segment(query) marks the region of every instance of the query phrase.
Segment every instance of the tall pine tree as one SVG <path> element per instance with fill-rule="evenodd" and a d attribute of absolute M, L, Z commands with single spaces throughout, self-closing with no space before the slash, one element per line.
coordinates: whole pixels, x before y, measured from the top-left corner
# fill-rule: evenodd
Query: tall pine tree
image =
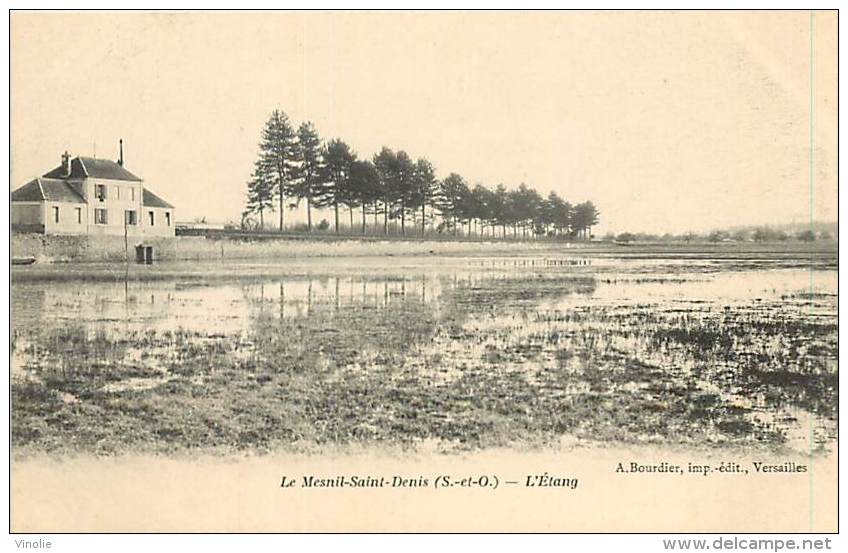
<path fill-rule="evenodd" d="M 415 181 L 414 189 L 414 193 L 412 198 L 411 207 L 420 206 L 421 210 L 421 233 L 424 234 L 426 230 L 426 206 L 432 202 L 432 198 L 435 191 L 437 181 L 435 175 L 435 170 L 432 164 L 426 158 L 419 158 L 415 165 L 414 177 Z"/>
<path fill-rule="evenodd" d="M 333 139 L 328 142 L 324 154 L 324 158 L 326 162 L 326 171 L 328 178 L 324 194 L 321 200 L 321 206 L 333 206 L 335 219 L 335 231 L 337 235 L 340 231 L 339 220 L 339 205 L 349 202 L 348 180 L 350 176 L 351 166 L 356 159 L 356 155 L 345 142 L 339 139 Z"/>
<path fill-rule="evenodd" d="M 270 175 L 263 164 L 258 161 L 254 164 L 254 170 L 248 183 L 248 188 L 247 209 L 248 213 L 258 213 L 260 218 L 260 229 L 265 229 L 264 214 L 266 209 L 270 210 L 273 204 L 274 194 L 274 183 Z"/>
<path fill-rule="evenodd" d="M 298 178 L 291 187 L 291 191 L 297 198 L 306 200 L 307 214 L 307 223 L 308 231 L 312 232 L 312 209 L 313 199 L 323 194 L 323 190 L 326 172 L 324 156 L 320 138 L 312 122 L 305 122 L 298 127 L 297 135 L 298 139 L 297 144 L 299 167 Z"/>
<path fill-rule="evenodd" d="M 362 213 L 362 234 L 366 234 L 367 229 L 366 218 L 366 211 L 369 206 L 373 206 L 376 226 L 377 202 L 381 197 L 381 190 L 379 184 L 379 174 L 371 161 L 365 160 L 357 160 L 352 163 L 350 170 L 350 175 L 348 182 L 349 196 L 361 207 Z"/>
<path fill-rule="evenodd" d="M 295 132 L 286 114 L 279 110 L 274 110 L 263 128 L 262 139 L 260 145 L 260 161 L 264 170 L 271 176 L 274 192 L 279 201 L 279 230 L 284 231 L 284 216 L 285 198 L 290 192 L 290 188 L 298 169 L 298 152 Z"/>
<path fill-rule="evenodd" d="M 381 200 L 383 204 L 384 226 L 384 234 L 388 236 L 388 218 L 390 209 L 394 199 L 392 195 L 393 191 L 397 188 L 397 158 L 395 153 L 390 149 L 384 146 L 379 153 L 374 155 L 373 161 L 379 180 L 379 187 L 381 191 Z"/>

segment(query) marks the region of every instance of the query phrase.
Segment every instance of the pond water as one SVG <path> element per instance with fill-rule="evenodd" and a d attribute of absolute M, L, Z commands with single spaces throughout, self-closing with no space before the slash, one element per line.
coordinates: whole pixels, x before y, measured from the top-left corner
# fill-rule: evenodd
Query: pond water
<path fill-rule="evenodd" d="M 124 273 L 119 266 L 52 267 L 12 273 L 12 329 L 13 444 L 37 450 L 75 449 L 102 451 L 197 448 L 268 449 L 307 443 L 400 443 L 411 448 L 436 441 L 445 449 L 585 443 L 693 444 L 805 452 L 829 450 L 835 445 L 837 393 L 837 274 L 832 260 L 635 258 L 554 256 L 497 258 L 431 257 L 300 261 L 296 263 L 165 264 Z"/>

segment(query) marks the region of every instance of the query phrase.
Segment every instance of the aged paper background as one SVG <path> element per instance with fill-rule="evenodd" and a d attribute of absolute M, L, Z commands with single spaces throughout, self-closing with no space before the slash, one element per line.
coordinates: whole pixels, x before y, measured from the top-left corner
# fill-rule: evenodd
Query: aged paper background
<path fill-rule="evenodd" d="M 365 156 L 389 144 L 432 159 L 441 173 L 455 171 L 474 182 L 516 184 L 522 182 L 575 199 L 590 199 L 604 208 L 597 234 L 627 231 L 680 232 L 785 221 L 836 221 L 837 53 L 835 12 L 816 12 L 813 24 L 813 83 L 810 79 L 810 11 L 745 12 L 574 11 L 570 12 L 453 12 L 99 13 L 13 13 L 11 28 L 12 187 L 44 173 L 46 152 L 54 167 L 61 152 L 117 158 L 117 138 L 123 137 L 127 159 L 162 196 L 178 207 L 180 219 L 237 220 L 262 124 L 272 109 L 281 108 L 295 121 L 312 120 L 325 138 L 340 136 Z M 810 84 L 813 88 L 815 178 L 809 190 Z M 46 75 L 62 75 L 62 97 L 57 99 L 55 85 Z"/>
<path fill-rule="evenodd" d="M 459 455 L 415 455 L 387 452 L 338 453 L 319 456 L 273 455 L 225 459 L 216 457 L 12 458 L 12 530 L 24 532 L 181 531 L 395 531 L 722 532 L 828 532 L 836 530 L 837 457 L 780 456 L 766 459 L 746 453 L 701 449 L 601 446 L 566 448 L 559 452 L 486 451 Z M 118 135 L 122 119 L 136 116 L 133 109 L 120 110 L 107 104 L 103 121 L 74 107 L 86 89 L 63 89 L 64 101 L 56 97 L 56 77 L 75 68 L 64 59 L 51 58 L 87 19 L 97 26 L 142 24 L 150 38 L 162 34 L 161 66 L 153 73 L 171 81 L 171 111 L 150 115 L 149 135 L 134 137 L 135 154 L 162 170 L 148 178 L 165 181 L 169 172 L 183 174 L 184 166 L 153 151 L 191 150 L 179 158 L 213 158 L 228 150 L 202 144 L 189 146 L 164 123 L 196 100 L 190 83 L 169 73 L 167 48 L 174 48 L 172 30 L 185 24 L 189 36 L 229 36 L 228 26 L 271 18 L 282 35 L 291 30 L 291 45 L 296 51 L 304 17 L 314 19 L 315 26 L 329 24 L 322 14 L 292 18 L 279 14 L 48 14 L 19 12 L 12 15 L 12 187 L 39 171 L 43 151 L 57 152 L 88 119 L 101 135 Z M 473 52 L 478 36 L 462 34 L 469 20 L 487 21 L 489 35 L 500 36 L 505 19 L 510 20 L 502 55 L 522 56 L 521 45 L 541 26 L 554 26 L 563 19 L 613 19 L 638 45 L 638 35 L 626 20 L 638 17 L 658 33 L 675 19 L 669 14 L 605 13 L 418 14 L 408 13 L 370 15 L 336 13 L 332 18 L 334 38 L 340 43 L 373 42 L 376 37 L 361 33 L 363 18 L 387 20 L 395 29 L 442 26 L 461 47 Z M 808 12 L 769 14 L 731 12 L 702 14 L 704 24 L 732 27 L 737 46 L 775 77 L 775 89 L 803 113 L 809 101 L 809 67 L 779 63 L 786 52 L 772 52 L 763 46 L 762 34 L 781 33 L 808 45 Z M 816 219 L 836 218 L 836 12 L 816 12 L 815 86 L 816 186 L 812 208 Z M 581 479 L 577 489 L 385 489 L 379 490 L 279 489 L 280 476 L 353 474 L 385 476 L 492 475 L 519 480 L 542 471 Z M 617 462 L 718 462 L 726 458 L 733 461 L 793 461 L 810 465 L 810 472 L 794 475 L 711 476 L 616 475 Z M 734 182 L 728 205 L 745 196 L 762 210 L 791 214 L 799 197 L 806 201 L 797 217 L 807 217 L 808 195 L 788 190 L 790 179 L 806 180 L 806 175 L 791 175 L 785 183 Z M 161 190 L 177 203 L 214 211 L 243 192 L 224 185 L 241 173 L 202 183 L 222 192 L 219 200 L 203 194 L 199 183 L 183 183 Z M 264 115 L 269 106 L 232 102 L 227 81 L 243 78 L 228 66 L 220 73 L 221 93 L 204 108 L 226 110 L 227 117 L 247 119 L 247 140 L 255 141 L 256 113 Z M 722 121 L 729 132 L 744 115 L 717 98 L 715 104 L 671 105 L 666 119 L 652 121 L 659 129 L 692 112 Z M 144 81 L 114 84 L 106 75 L 102 86 L 125 93 L 124 105 L 146 107 Z M 117 36 L 103 51 L 89 50 L 89 56 L 133 64 L 135 52 Z M 289 92 L 297 120 L 310 113 L 308 92 L 296 82 Z M 701 218 L 698 183 L 679 193 L 695 198 L 676 213 L 682 218 Z M 746 142 L 747 129 L 725 135 L 726 148 L 753 155 L 758 148 Z M 656 72 L 686 78 L 686 65 L 662 66 L 685 57 L 656 57 Z M 657 144 L 628 142 L 628 159 L 650 156 Z M 195 132 L 211 143 L 227 141 L 213 127 L 201 122 Z M 458 97 L 456 118 L 482 97 L 466 98 L 455 84 L 448 85 Z M 355 64 L 367 82 L 368 64 L 339 50 L 339 65 Z M 387 135 L 370 140 L 390 141 L 410 127 L 409 118 L 402 124 L 385 126 Z M 645 82 L 626 93 L 661 95 L 661 84 Z M 317 101 L 343 103 L 343 94 L 328 84 Z M 592 44 L 598 59 L 615 59 L 619 54 L 604 49 L 604 36 Z M 655 192 L 635 185 L 617 190 L 624 199 Z M 534 141 L 551 141 L 562 129 L 540 127 Z M 370 94 L 371 87 L 346 84 L 345 94 Z M 780 159 L 758 159 L 750 171 L 755 176 L 760 166 L 781 163 Z M 245 71 L 259 51 L 241 50 Z M 425 107 L 409 106 L 412 117 L 429 118 Z M 60 133 L 43 127 L 44 120 L 59 118 Z M 434 134 L 419 145 L 425 152 L 441 139 Z M 215 73 L 222 70 L 213 58 L 200 70 Z M 801 142 L 808 140 L 806 128 L 789 129 Z M 193 41 L 178 46 L 202 52 L 204 43 Z M 557 52 L 537 63 L 556 67 Z M 316 79 L 326 78 L 317 67 L 303 66 Z M 415 79 L 415 72 L 399 68 L 401 79 Z M 621 117 L 611 96 L 609 117 Z M 684 159 L 703 170 L 705 161 Z M 761 16 L 776 24 L 758 27 Z M 589 162 L 601 166 L 609 161 L 600 157 Z M 715 71 L 736 71 L 735 67 L 714 67 Z M 340 106 L 338 117 L 351 119 Z M 563 37 L 566 47 L 580 48 Z M 697 97 L 697 82 L 689 84 Z"/>
<path fill-rule="evenodd" d="M 261 532 L 341 531 L 640 532 L 833 532 L 837 526 L 836 456 L 814 460 L 808 473 L 794 475 L 722 476 L 616 475 L 616 463 L 634 460 L 677 463 L 761 459 L 728 454 L 659 451 L 644 448 L 630 450 L 580 449 L 554 454 L 495 451 L 465 456 L 402 457 L 373 455 L 304 457 L 276 456 L 238 460 L 145 458 L 55 461 L 43 459 L 13 465 L 12 524 L 15 531 L 40 532 L 81 531 L 238 531 Z M 525 475 L 546 472 L 580 479 L 577 490 L 523 488 L 479 489 L 279 489 L 281 475 L 399 475 L 410 477 L 450 474 L 459 477 L 487 474 L 524 481 Z"/>

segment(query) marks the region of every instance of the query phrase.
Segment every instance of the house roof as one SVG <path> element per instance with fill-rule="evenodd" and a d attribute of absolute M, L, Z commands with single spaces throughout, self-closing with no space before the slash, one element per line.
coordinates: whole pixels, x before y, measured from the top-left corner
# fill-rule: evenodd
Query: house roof
<path fill-rule="evenodd" d="M 73 187 L 63 180 L 59 179 L 47 178 L 42 177 L 32 180 L 11 193 L 11 201 L 15 202 L 52 201 L 79 203 L 85 203 L 84 199 Z"/>
<path fill-rule="evenodd" d="M 71 172 L 70 176 L 66 175 L 62 166 L 58 166 L 44 175 L 44 177 L 57 179 L 64 178 L 98 178 L 115 180 L 136 181 L 140 182 L 142 179 L 127 170 L 121 165 L 111 160 L 79 156 L 71 160 Z"/>
<path fill-rule="evenodd" d="M 143 190 L 143 206 L 150 207 L 173 208 L 173 205 L 169 204 L 164 200 L 156 195 L 145 187 Z"/>

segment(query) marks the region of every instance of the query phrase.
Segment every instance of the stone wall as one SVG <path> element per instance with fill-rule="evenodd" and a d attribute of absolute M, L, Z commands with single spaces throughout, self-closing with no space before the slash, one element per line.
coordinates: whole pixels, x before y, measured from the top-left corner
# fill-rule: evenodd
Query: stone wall
<path fill-rule="evenodd" d="M 370 237 L 366 240 L 344 238 L 298 239 L 285 238 L 255 240 L 233 237 L 178 236 L 174 237 L 135 237 L 129 236 L 129 256 L 132 263 L 135 259 L 135 245 L 141 243 L 154 246 L 154 258 L 158 261 L 246 260 L 250 259 L 271 260 L 302 258 L 328 257 L 461 254 L 525 254 L 533 250 L 541 254 L 551 251 L 560 252 L 583 247 L 576 245 L 542 240 L 531 242 L 428 240 L 405 240 Z M 12 257 L 35 257 L 41 262 L 124 262 L 124 236 L 95 236 L 45 235 L 12 231 Z"/>
<path fill-rule="evenodd" d="M 32 256 L 43 262 L 53 262 L 74 261 L 78 262 L 125 261 L 125 242 L 123 236 L 94 236 L 48 235 L 17 232 L 13 231 L 11 235 L 11 255 L 16 258 Z M 145 237 L 143 243 L 154 247 L 156 259 L 169 260 L 176 258 L 174 238 L 160 237 L 151 238 Z M 130 261 L 135 259 L 135 245 L 143 242 L 137 237 L 130 237 L 128 242 Z"/>

